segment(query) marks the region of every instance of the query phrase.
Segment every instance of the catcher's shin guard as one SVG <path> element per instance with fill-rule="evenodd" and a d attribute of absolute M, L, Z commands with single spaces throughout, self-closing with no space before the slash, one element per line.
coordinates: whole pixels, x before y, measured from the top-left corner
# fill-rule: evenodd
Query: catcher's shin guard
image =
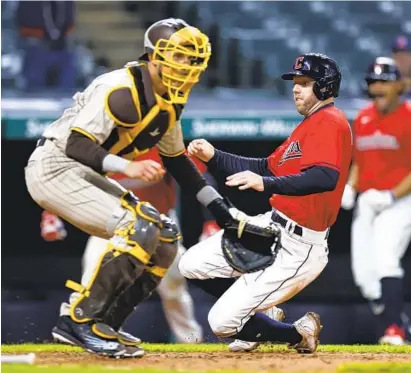
<path fill-rule="evenodd" d="M 152 257 L 150 263 L 147 264 L 144 271 L 141 276 L 134 281 L 123 293 L 119 295 L 109 308 L 105 314 L 104 323 L 117 330 L 121 327 L 127 318 L 133 311 L 135 307 L 149 297 L 158 286 L 172 264 L 176 256 L 178 249 L 178 241 L 181 237 L 177 225 L 168 217 L 162 215 L 163 228 L 161 230 L 160 242 L 155 253 Z M 127 344 L 128 341 L 120 338 L 121 343 Z"/>
<path fill-rule="evenodd" d="M 91 321 L 101 322 L 108 309 L 119 295 L 123 293 L 140 277 L 159 244 L 161 227 L 163 226 L 160 215 L 154 207 L 147 203 L 138 201 L 133 207 L 126 199 L 122 198 L 122 205 L 134 213 L 136 220 L 127 228 L 116 231 L 114 236 L 109 242 L 107 250 L 101 255 L 99 262 L 89 284 L 84 287 L 71 281 L 67 281 L 66 286 L 80 293 L 79 297 L 71 306 L 70 315 L 73 321 L 80 323 Z"/>

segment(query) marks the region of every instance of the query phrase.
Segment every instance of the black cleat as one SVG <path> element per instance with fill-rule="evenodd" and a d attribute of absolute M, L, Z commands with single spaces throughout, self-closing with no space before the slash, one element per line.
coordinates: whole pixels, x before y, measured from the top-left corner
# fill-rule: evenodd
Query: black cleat
<path fill-rule="evenodd" d="M 142 356 L 145 351 L 126 351 L 130 349 L 117 341 L 117 334 L 113 329 L 106 325 L 102 324 L 97 324 L 93 322 L 79 323 L 74 322 L 69 316 L 60 316 L 55 327 L 52 330 L 52 336 L 56 341 L 81 347 L 87 351 L 96 354 L 113 358 L 121 358 Z"/>

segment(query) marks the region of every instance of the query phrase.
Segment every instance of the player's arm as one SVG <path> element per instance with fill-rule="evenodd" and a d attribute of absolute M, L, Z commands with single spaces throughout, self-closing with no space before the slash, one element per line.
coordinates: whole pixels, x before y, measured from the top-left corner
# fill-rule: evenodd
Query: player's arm
<path fill-rule="evenodd" d="M 159 163 L 149 160 L 132 162 L 113 154 L 108 153 L 101 145 L 116 126 L 131 127 L 137 123 L 139 119 L 138 111 L 133 102 L 130 90 L 127 87 L 112 91 L 107 91 L 107 87 L 100 87 L 93 95 L 77 116 L 77 125 L 71 128 L 71 133 L 68 139 L 66 147 L 66 155 L 71 158 L 87 166 L 100 173 L 112 172 L 125 174 L 130 177 L 139 179 L 150 182 L 158 180 L 164 175 L 164 171 Z"/>
<path fill-rule="evenodd" d="M 181 188 L 184 193 L 194 193 L 197 199 L 201 204 L 209 209 L 215 217 L 219 225 L 223 227 L 233 220 L 233 212 L 232 208 L 215 189 L 207 182 L 194 164 L 185 153 L 185 147 L 182 133 L 181 124 L 178 122 L 159 142 L 156 147 L 162 159 L 164 166 L 170 174 L 174 178 Z"/>
<path fill-rule="evenodd" d="M 340 172 L 332 168 L 324 166 L 313 166 L 297 174 L 278 177 L 263 177 L 264 191 L 274 194 L 277 194 L 293 196 L 301 196 L 326 192 L 334 190 L 338 182 Z"/>
<path fill-rule="evenodd" d="M 409 173 L 397 186 L 392 189 L 392 193 L 395 198 L 395 199 L 399 199 L 408 195 L 411 193 L 411 173 Z"/>
<path fill-rule="evenodd" d="M 205 162 L 209 168 L 219 170 L 231 174 L 249 170 L 260 175 L 272 176 L 268 166 L 268 158 L 252 158 L 240 156 L 222 151 L 217 149 L 207 141 L 203 139 L 198 139 L 192 141 L 189 145 L 188 150 L 189 154 L 196 157 Z"/>
<path fill-rule="evenodd" d="M 294 196 L 301 196 L 326 192 L 334 190 L 338 182 L 340 176 L 339 167 L 339 157 L 338 152 L 343 150 L 344 141 L 347 141 L 347 134 L 340 133 L 338 129 L 332 127 L 334 123 L 326 123 L 328 124 L 316 127 L 315 132 L 309 135 L 305 142 L 300 165 L 300 173 L 280 177 L 268 176 L 261 176 L 249 171 L 241 172 L 227 177 L 226 186 L 239 186 L 240 191 L 251 188 L 259 191 L 264 191 L 276 194 Z"/>
<path fill-rule="evenodd" d="M 66 145 L 66 155 L 71 158 L 91 168 L 100 173 L 107 172 L 123 172 L 130 162 L 115 155 L 111 155 L 99 144 L 102 144 L 117 124 L 111 118 L 113 110 L 118 111 L 117 107 L 121 106 L 114 101 L 110 101 L 107 99 L 115 97 L 116 101 L 126 100 L 126 94 L 121 97 L 112 95 L 107 86 L 98 86 L 90 95 L 88 102 L 77 115 L 75 126 L 71 127 L 71 132 Z M 129 112 L 124 115 L 131 116 Z"/>
<path fill-rule="evenodd" d="M 404 147 L 405 152 L 404 157 L 408 160 L 410 168 L 410 173 L 395 187 L 391 191 L 395 199 L 399 199 L 408 195 L 411 193 L 411 145 L 410 141 L 411 137 L 411 126 L 407 126 L 408 130 L 404 138 L 405 142 Z"/>
<path fill-rule="evenodd" d="M 339 176 L 339 171 L 325 166 L 312 166 L 296 174 L 278 177 L 270 176 L 262 176 L 250 171 L 245 171 L 231 175 L 227 178 L 226 185 L 232 187 L 238 186 L 240 190 L 253 189 L 259 191 L 264 191 L 272 194 L 276 194 L 294 196 L 302 196 L 312 194 L 325 192 L 334 190 L 337 184 Z"/>
<path fill-rule="evenodd" d="M 351 167 L 349 176 L 348 180 L 348 184 L 355 190 L 356 190 L 358 182 L 359 170 L 358 165 L 354 162 Z"/>

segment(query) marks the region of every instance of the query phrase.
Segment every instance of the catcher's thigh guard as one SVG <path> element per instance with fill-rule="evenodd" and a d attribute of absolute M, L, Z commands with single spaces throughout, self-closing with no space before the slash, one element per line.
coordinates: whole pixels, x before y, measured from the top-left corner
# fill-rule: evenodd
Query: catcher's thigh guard
<path fill-rule="evenodd" d="M 136 306 L 149 297 L 158 286 L 172 264 L 176 256 L 178 249 L 178 241 L 181 237 L 177 225 L 170 219 L 162 215 L 161 218 L 162 224 L 162 228 L 160 232 L 160 241 L 156 251 L 151 258 L 150 262 L 146 264 L 144 272 L 132 282 L 130 282 L 127 288 L 114 300 L 106 311 L 103 319 L 106 324 L 117 330 L 122 326 L 128 316 L 132 313 Z"/>
<path fill-rule="evenodd" d="M 70 311 L 71 318 L 77 322 L 102 321 L 107 311 L 116 298 L 127 290 L 143 272 L 159 244 L 161 227 L 163 226 L 160 215 L 154 207 L 147 203 L 138 201 L 133 205 L 122 197 L 122 205 L 134 213 L 136 220 L 127 228 L 117 230 L 113 238 L 109 241 L 107 250 L 101 256 L 89 284 L 85 286 L 67 280 L 66 286 L 80 293 L 80 297 L 73 304 Z"/>

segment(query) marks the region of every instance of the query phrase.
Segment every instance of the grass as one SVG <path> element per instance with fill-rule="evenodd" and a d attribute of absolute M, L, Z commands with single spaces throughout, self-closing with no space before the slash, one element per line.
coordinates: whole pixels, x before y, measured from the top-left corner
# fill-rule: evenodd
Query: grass
<path fill-rule="evenodd" d="M 411 373 L 411 350 L 411 346 L 350 345 L 323 345 L 318 348 L 319 352 L 334 354 L 338 360 L 338 354 L 353 354 L 353 361 L 356 354 L 409 354 L 410 362 L 379 362 L 367 361 L 363 363 L 347 363 L 339 366 L 337 370 L 333 369 L 326 370 L 322 369 L 320 373 Z M 116 364 L 116 360 L 108 360 L 103 366 L 100 359 L 99 365 L 93 362 L 86 366 L 72 364 L 49 365 L 30 365 L 2 364 L 1 372 L 8 373 L 121 373 L 127 372 L 140 373 L 199 373 L 199 371 L 175 369 L 170 368 L 162 369 L 154 367 L 144 366 L 144 359 L 138 359 L 138 365 Z M 176 352 L 174 353 L 229 352 L 226 344 L 208 344 L 192 345 L 170 344 L 141 344 L 147 353 Z M 58 344 L 19 344 L 15 345 L 1 345 L 2 354 L 26 354 L 32 352 L 39 354 L 44 353 L 72 353 L 81 352 L 81 348 Z M 299 355 L 289 350 L 283 345 L 260 346 L 259 352 L 265 353 L 274 352 L 286 353 L 289 351 L 295 354 L 296 359 L 302 359 Z M 201 373 L 247 373 L 243 370 L 218 370 L 201 371 Z M 265 370 L 264 373 L 280 373 L 279 370 Z M 309 373 L 316 373 L 315 370 L 310 369 Z M 251 358 L 253 354 L 247 354 L 247 358 Z M 255 357 L 261 356 L 258 352 Z M 324 359 L 329 359 L 328 355 Z M 286 372 L 282 369 L 281 373 Z M 321 356 L 318 360 L 322 360 Z"/>
<path fill-rule="evenodd" d="M 388 363 L 383 363 L 377 362 L 379 363 L 354 363 L 344 364 L 340 366 L 337 370 L 338 373 L 369 373 L 367 372 L 374 373 L 411 373 L 411 363 L 398 363 L 394 362 Z"/>
<path fill-rule="evenodd" d="M 411 346 L 394 346 L 372 345 L 320 345 L 317 351 L 327 353 L 351 353 L 355 354 L 372 353 L 384 353 L 407 354 L 411 354 Z M 191 353 L 212 352 L 228 352 L 227 344 L 153 344 L 143 343 L 141 346 L 149 353 L 154 352 L 158 353 L 165 352 Z M 59 344 L 16 344 L 14 345 L 1 345 L 2 354 L 13 353 L 46 352 L 71 352 L 82 351 L 81 348 Z M 267 345 L 260 347 L 258 351 L 265 352 L 285 352 L 289 351 L 285 345 Z"/>

